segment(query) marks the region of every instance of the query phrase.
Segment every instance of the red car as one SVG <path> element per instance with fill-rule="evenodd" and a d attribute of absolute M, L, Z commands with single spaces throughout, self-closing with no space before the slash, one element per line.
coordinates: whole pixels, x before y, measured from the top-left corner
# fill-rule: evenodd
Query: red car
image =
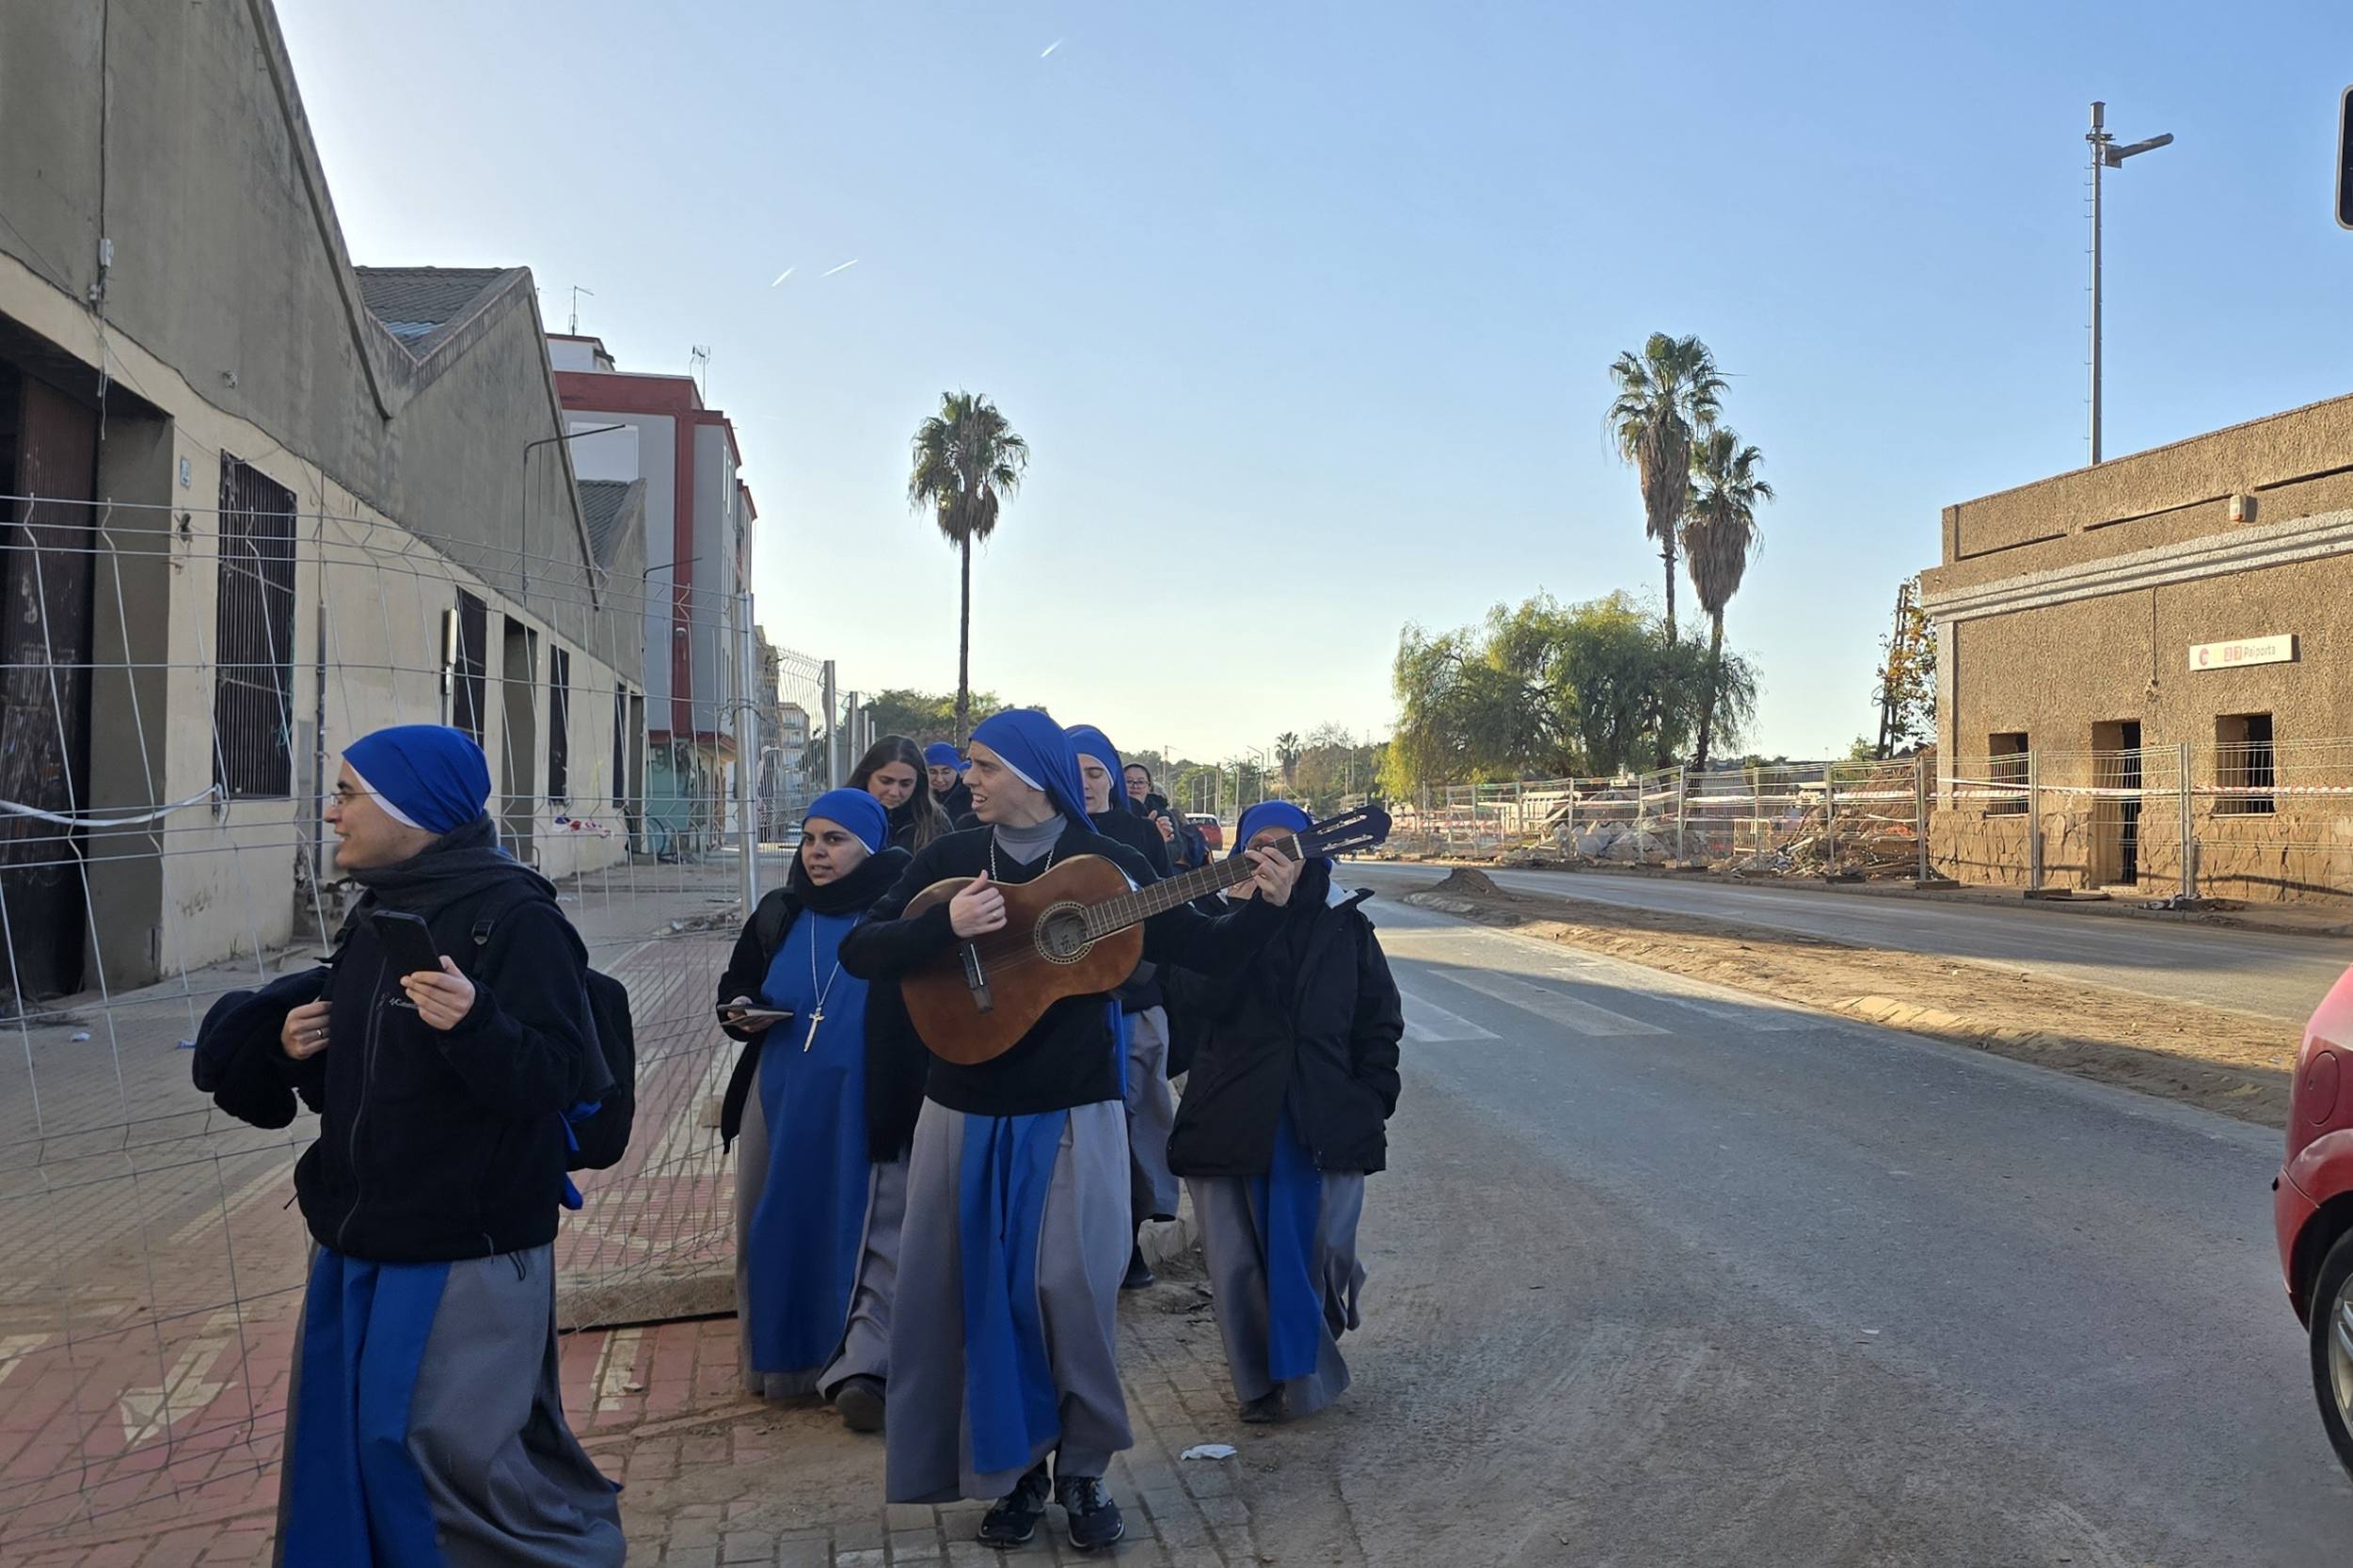
<path fill-rule="evenodd" d="M 1222 851 L 1224 847 L 1224 838 L 1222 823 L 1214 814 L 1186 814 L 1185 821 L 1200 832 L 1209 850 L 1214 853 Z"/>
<path fill-rule="evenodd" d="M 2283 1168 L 2274 1182 L 2276 1232 L 2292 1305 L 2310 1332 L 2312 1368 L 2323 1424 L 2342 1463 L 2353 1473 L 2353 970 L 2348 970 L 2311 1018 L 2296 1065 Z"/>

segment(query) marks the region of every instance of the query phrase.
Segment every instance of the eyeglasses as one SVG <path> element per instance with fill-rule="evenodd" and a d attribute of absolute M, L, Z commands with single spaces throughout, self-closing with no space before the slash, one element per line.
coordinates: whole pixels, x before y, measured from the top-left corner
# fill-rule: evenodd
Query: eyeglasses
<path fill-rule="evenodd" d="M 339 783 L 331 792 L 333 802 L 340 806 L 346 806 L 359 800 L 373 798 L 373 792 L 354 789 L 348 785 Z"/>

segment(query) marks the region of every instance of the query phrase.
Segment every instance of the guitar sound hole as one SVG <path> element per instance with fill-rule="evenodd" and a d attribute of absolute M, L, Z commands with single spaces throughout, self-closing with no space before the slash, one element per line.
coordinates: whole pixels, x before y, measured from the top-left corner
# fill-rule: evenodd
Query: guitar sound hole
<path fill-rule="evenodd" d="M 1054 906 L 1042 914 L 1036 927 L 1038 946 L 1046 958 L 1057 963 L 1071 963 L 1083 957 L 1091 944 L 1087 938 L 1084 911 L 1076 904 Z"/>

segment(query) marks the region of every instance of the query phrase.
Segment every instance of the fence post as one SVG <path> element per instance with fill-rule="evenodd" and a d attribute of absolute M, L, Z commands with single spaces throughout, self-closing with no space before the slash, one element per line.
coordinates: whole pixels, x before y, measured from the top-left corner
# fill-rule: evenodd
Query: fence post
<path fill-rule="evenodd" d="M 1835 876 L 1837 869 L 1836 826 L 1836 789 L 1835 764 L 1824 764 L 1825 828 L 1825 877 Z"/>
<path fill-rule="evenodd" d="M 1931 860 L 1929 845 L 1931 812 L 1924 756 L 1916 752 L 1914 758 L 1916 847 L 1916 881 L 1925 883 L 1931 879 Z"/>
<path fill-rule="evenodd" d="M 752 594 L 742 592 L 736 596 L 738 660 L 738 701 L 732 725 L 736 740 L 736 801 L 739 833 L 739 888 L 747 919 L 759 902 L 758 869 L 759 832 L 755 816 L 755 793 L 752 780 L 760 760 L 762 740 L 756 706 L 752 699 L 755 663 Z"/>
<path fill-rule="evenodd" d="M 1575 816 L 1577 800 L 1576 781 L 1572 776 L 1566 783 L 1566 802 L 1565 817 L 1566 831 L 1565 858 L 1573 860 L 1576 855 L 1576 819 Z"/>
<path fill-rule="evenodd" d="M 1675 777 L 1676 824 L 1676 861 L 1679 865 L 1688 862 L 1687 837 L 1687 801 L 1689 772 L 1687 768 L 1677 767 Z"/>
<path fill-rule="evenodd" d="M 2178 771 L 2181 873 L 2181 895 L 2186 901 L 2197 897 L 2197 851 L 2192 793 L 2192 749 L 2189 742 L 2178 742 Z"/>
<path fill-rule="evenodd" d="M 2038 893 L 2043 890 L 2044 854 L 2043 842 L 2041 802 L 2039 782 L 2039 753 L 2028 750 L 2027 761 L 2027 824 L 2028 841 L 2028 893 Z"/>
<path fill-rule="evenodd" d="M 1529 837 L 1526 821 L 1525 798 L 1525 784 L 1523 780 L 1515 777 L 1514 792 L 1515 832 L 1523 837 Z"/>

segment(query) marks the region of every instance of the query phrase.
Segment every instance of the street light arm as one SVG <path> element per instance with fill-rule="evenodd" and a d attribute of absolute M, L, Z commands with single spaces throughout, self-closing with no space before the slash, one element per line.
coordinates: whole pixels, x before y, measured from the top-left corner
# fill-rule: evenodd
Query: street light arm
<path fill-rule="evenodd" d="M 2120 167 L 2125 159 L 2170 145 L 2175 140 L 2171 134 L 2164 134 L 2157 136 L 2120 147 L 2111 146 L 2104 149 L 2104 160 L 2108 167 Z"/>

